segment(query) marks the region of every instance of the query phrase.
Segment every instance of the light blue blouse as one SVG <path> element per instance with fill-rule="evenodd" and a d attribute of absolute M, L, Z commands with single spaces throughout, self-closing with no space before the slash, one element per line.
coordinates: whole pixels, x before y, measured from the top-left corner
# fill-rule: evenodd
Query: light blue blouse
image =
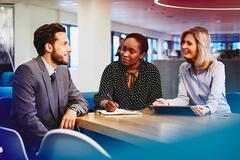
<path fill-rule="evenodd" d="M 180 67 L 179 68 L 179 79 L 178 94 L 177 98 L 173 99 L 168 99 L 169 105 L 203 105 L 208 106 L 211 112 L 211 113 L 218 112 L 230 112 L 230 108 L 227 102 L 225 95 L 225 68 L 223 63 L 219 61 L 215 60 L 209 69 L 202 71 L 198 73 L 194 73 L 194 71 L 191 64 L 187 62 L 182 63 Z"/>

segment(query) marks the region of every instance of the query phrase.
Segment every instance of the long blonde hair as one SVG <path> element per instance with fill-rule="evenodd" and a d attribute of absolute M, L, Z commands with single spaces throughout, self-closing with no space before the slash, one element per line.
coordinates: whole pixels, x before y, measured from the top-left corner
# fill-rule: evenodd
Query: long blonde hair
<path fill-rule="evenodd" d="M 195 38 L 197 45 L 197 52 L 198 52 L 196 60 L 194 63 L 194 65 L 195 69 L 200 70 L 204 70 L 209 68 L 213 61 L 213 58 L 211 52 L 211 48 L 210 43 L 211 45 L 211 39 L 209 34 L 207 30 L 207 29 L 204 28 L 199 26 L 195 26 L 197 27 L 191 28 L 183 32 L 181 38 L 181 46 L 184 41 L 185 36 L 189 34 L 193 35 L 194 39 Z"/>

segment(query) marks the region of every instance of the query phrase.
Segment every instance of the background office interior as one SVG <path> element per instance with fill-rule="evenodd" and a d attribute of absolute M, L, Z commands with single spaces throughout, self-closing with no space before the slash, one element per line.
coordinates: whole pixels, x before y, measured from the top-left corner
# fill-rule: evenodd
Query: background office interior
<path fill-rule="evenodd" d="M 163 64 L 161 75 L 163 79 L 172 74 L 170 69 L 175 65 L 177 67 L 181 63 L 180 46 L 180 35 L 184 30 L 197 25 L 204 26 L 210 31 L 212 39 L 212 50 L 215 57 L 222 55 L 223 58 L 235 59 L 239 66 L 240 33 L 240 2 L 237 0 L 229 0 L 225 2 L 214 0 L 206 3 L 206 1 L 191 1 L 163 0 L 162 3 L 178 6 L 207 8 L 205 7 L 214 8 L 216 6 L 222 10 L 206 10 L 202 9 L 198 10 L 173 8 L 170 8 L 157 5 L 153 0 L 0 0 L 0 13 L 1 23 L 7 19 L 9 23 L 4 24 L 0 24 L 2 35 L 6 34 L 10 35 L 9 46 L 13 48 L 12 51 L 13 62 L 16 69 L 19 65 L 37 56 L 33 43 L 33 32 L 41 25 L 47 23 L 59 22 L 66 26 L 72 47 L 72 51 L 70 59 L 70 69 L 73 80 L 78 88 L 83 92 L 94 92 L 98 91 L 101 75 L 105 67 L 112 61 L 117 59 L 114 55 L 118 47 L 120 37 L 125 37 L 127 33 L 138 32 L 147 36 L 150 48 L 146 60 L 154 63 L 160 66 Z M 176 86 L 171 88 L 170 82 L 165 79 L 166 82 L 163 87 L 163 93 L 166 88 L 170 88 L 165 93 L 165 97 L 173 97 L 176 93 Z M 239 71 L 234 71 L 234 75 L 237 75 L 234 81 L 239 81 Z M 239 91 L 233 81 L 232 87 Z M 235 66 L 231 68 L 236 70 Z M 13 32 L 10 31 L 12 26 Z"/>

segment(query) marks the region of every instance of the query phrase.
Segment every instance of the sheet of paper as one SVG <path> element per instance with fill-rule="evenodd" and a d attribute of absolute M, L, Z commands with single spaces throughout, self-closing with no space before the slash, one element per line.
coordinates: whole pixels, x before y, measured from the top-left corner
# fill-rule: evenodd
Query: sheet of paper
<path fill-rule="evenodd" d="M 105 115 L 140 115 L 143 113 L 139 111 L 128 110 L 122 109 L 117 109 L 113 112 L 108 112 L 105 110 L 97 110 L 97 112 L 102 114 Z"/>

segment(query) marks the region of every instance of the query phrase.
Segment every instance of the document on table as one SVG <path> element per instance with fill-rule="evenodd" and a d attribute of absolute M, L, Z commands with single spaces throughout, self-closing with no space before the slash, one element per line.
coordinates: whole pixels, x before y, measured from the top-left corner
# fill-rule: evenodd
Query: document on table
<path fill-rule="evenodd" d="M 100 113 L 104 115 L 142 115 L 142 112 L 133 110 L 119 109 L 117 109 L 113 112 L 108 112 L 105 110 L 98 110 L 95 112 Z"/>

